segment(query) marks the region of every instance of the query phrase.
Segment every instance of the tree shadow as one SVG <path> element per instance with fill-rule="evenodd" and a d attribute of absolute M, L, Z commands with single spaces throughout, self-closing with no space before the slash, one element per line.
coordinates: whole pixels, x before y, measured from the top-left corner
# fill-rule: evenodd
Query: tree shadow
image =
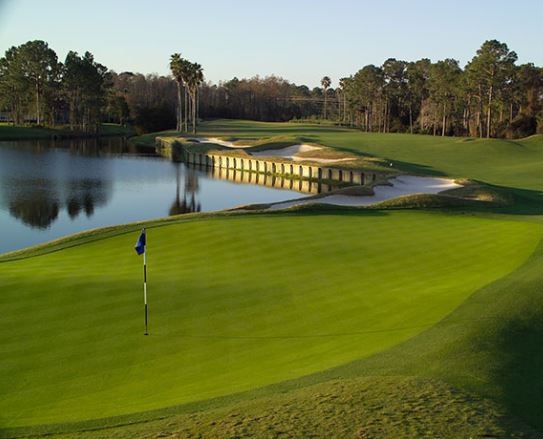
<path fill-rule="evenodd" d="M 502 392 L 501 402 L 512 413 L 525 420 L 539 430 L 543 432 L 543 312 L 539 311 L 525 317 L 519 317 L 506 323 L 496 335 L 496 349 L 499 360 L 492 376 Z M 537 287 L 543 292 L 543 283 Z"/>
<path fill-rule="evenodd" d="M 427 176 L 444 177 L 448 175 L 442 171 L 441 171 L 430 166 L 410 162 L 406 162 L 394 159 L 395 160 L 389 160 L 395 169 L 408 174 L 423 175 Z"/>

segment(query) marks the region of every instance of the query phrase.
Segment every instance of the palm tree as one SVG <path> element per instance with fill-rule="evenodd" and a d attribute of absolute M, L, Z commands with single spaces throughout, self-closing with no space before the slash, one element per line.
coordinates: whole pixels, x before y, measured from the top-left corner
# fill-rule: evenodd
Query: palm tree
<path fill-rule="evenodd" d="M 204 79 L 202 66 L 197 63 L 189 63 L 187 66 L 186 78 L 186 82 L 189 93 L 191 104 L 191 109 L 192 131 L 194 135 L 196 132 L 197 110 L 198 110 L 197 100 L 198 90 Z"/>
<path fill-rule="evenodd" d="M 177 83 L 178 99 L 178 109 L 179 109 L 177 125 L 177 130 L 187 132 L 189 123 L 192 122 L 192 133 L 196 134 L 196 125 L 198 108 L 197 101 L 198 90 L 204 79 L 203 70 L 202 66 L 198 63 L 194 63 L 182 58 L 179 53 L 174 53 L 170 59 L 170 69 Z M 182 89 L 184 93 L 184 112 L 183 109 Z"/>
<path fill-rule="evenodd" d="M 331 79 L 327 76 L 326 76 L 322 78 L 321 83 L 322 86 L 324 90 L 324 119 L 328 118 L 327 117 L 327 91 L 331 84 Z"/>
<path fill-rule="evenodd" d="M 182 131 L 182 122 L 183 118 L 182 103 L 182 89 L 184 89 L 183 64 L 183 60 L 180 53 L 174 53 L 170 58 L 170 69 L 175 80 L 177 84 L 178 111 L 177 118 L 177 124 L 176 131 Z"/>
<path fill-rule="evenodd" d="M 340 95 L 343 99 L 343 118 L 339 117 L 340 124 L 346 122 L 346 97 L 347 91 L 346 91 L 348 80 L 348 78 L 341 78 L 339 82 L 339 86 L 341 90 L 341 95 Z M 341 108 L 341 99 L 340 99 L 338 108 Z"/>
<path fill-rule="evenodd" d="M 183 79 L 184 91 L 184 114 L 183 131 L 188 132 L 189 120 L 191 115 L 190 104 L 190 95 L 189 84 L 191 73 L 192 68 L 192 64 L 189 60 L 183 59 L 181 63 L 181 70 Z"/>

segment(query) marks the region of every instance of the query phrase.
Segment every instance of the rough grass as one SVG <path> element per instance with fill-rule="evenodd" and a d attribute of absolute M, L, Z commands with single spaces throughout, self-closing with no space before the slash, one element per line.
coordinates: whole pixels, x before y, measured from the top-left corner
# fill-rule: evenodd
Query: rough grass
<path fill-rule="evenodd" d="M 467 438 L 471 437 L 516 438 L 539 437 L 537 432 L 518 419 L 507 414 L 505 410 L 496 403 L 473 394 L 463 392 L 437 380 L 403 377 L 365 377 L 361 378 L 335 380 L 301 389 L 234 404 L 224 408 L 173 416 L 145 423 L 77 434 L 79 438 L 179 438 L 214 438 L 283 437 L 304 439 L 309 437 L 360 438 Z M 54 436 L 58 439 L 75 436 Z"/>
<path fill-rule="evenodd" d="M 0 264 L 5 317 L 0 324 L 0 349 L 4 360 L 0 365 L 0 425 L 7 427 L 69 422 L 127 414 L 212 398 L 300 377 L 377 353 L 410 338 L 438 322 L 477 289 L 521 266 L 543 234 L 536 224 L 440 214 L 394 212 L 389 214 L 251 215 L 183 222 L 149 229 L 149 269 L 151 337 L 142 336 L 140 264 L 132 249 L 137 233 L 113 236 L 51 253 Z"/>

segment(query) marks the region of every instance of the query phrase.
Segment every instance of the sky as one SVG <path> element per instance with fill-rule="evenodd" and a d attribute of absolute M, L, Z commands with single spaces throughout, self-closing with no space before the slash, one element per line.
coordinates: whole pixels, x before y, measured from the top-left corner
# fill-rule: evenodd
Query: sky
<path fill-rule="evenodd" d="M 455 58 L 464 66 L 485 40 L 494 39 L 504 42 L 519 55 L 519 63 L 531 62 L 543 67 L 543 1 L 539 0 L 432 0 L 338 0 L 332 1 L 312 0 L 228 0 L 147 0 L 95 0 L 91 1 L 59 0 L 0 0 L 0 57 L 9 47 L 37 39 L 47 41 L 62 61 L 70 49 L 82 53 L 90 51 L 97 61 L 116 71 L 167 74 L 170 54 L 179 52 L 186 58 L 203 66 L 206 79 L 215 83 L 234 78 L 277 75 L 297 84 L 317 86 L 324 75 L 330 76 L 334 87 L 340 78 L 351 75 L 367 64 L 381 65 L 388 57 L 411 61 L 423 58 L 438 59 Z"/>

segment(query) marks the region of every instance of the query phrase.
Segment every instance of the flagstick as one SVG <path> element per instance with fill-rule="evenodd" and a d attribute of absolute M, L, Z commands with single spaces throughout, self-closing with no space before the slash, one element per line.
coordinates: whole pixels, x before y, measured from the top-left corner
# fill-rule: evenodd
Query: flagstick
<path fill-rule="evenodd" d="M 147 292 L 146 271 L 146 256 L 145 245 L 144 249 L 143 258 L 144 283 L 144 296 L 145 318 L 145 336 L 149 335 L 148 332 L 148 313 L 147 296 Z"/>

